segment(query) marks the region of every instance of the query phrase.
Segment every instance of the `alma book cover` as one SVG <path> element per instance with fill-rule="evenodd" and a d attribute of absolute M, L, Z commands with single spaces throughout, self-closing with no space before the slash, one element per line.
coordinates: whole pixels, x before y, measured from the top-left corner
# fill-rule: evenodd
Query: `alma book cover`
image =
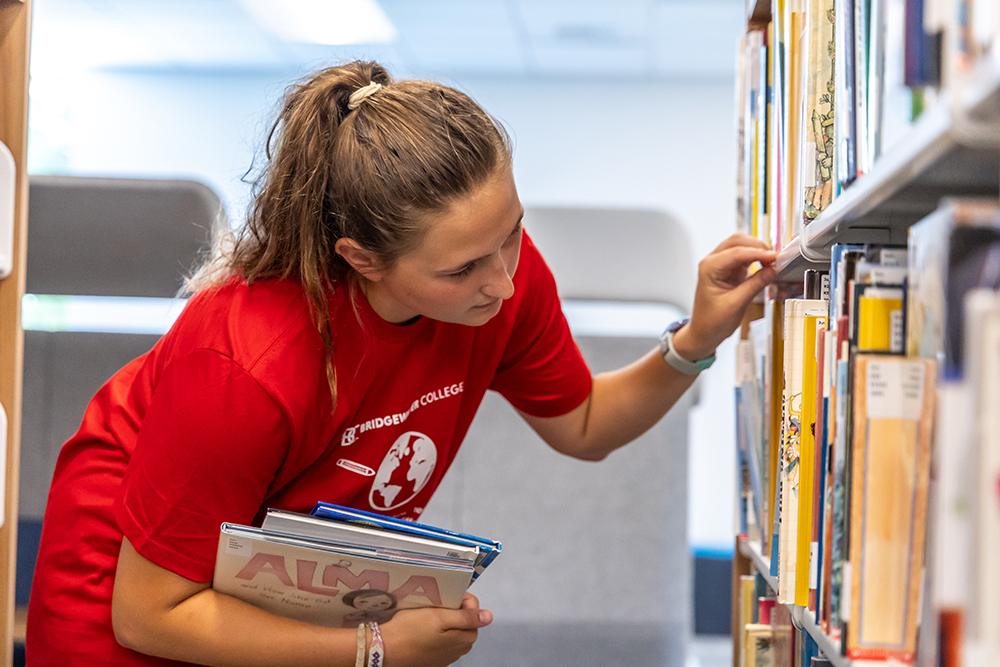
<path fill-rule="evenodd" d="M 457 609 L 482 563 L 479 547 L 458 548 L 443 541 L 436 545 L 428 544 L 432 540 L 424 536 L 402 543 L 397 532 L 383 531 L 386 537 L 381 543 L 370 535 L 356 536 L 357 531 L 335 531 L 337 521 L 326 519 L 309 520 L 309 514 L 291 518 L 288 512 L 269 509 L 269 518 L 261 528 L 225 523 L 221 526 L 213 584 L 215 590 L 235 597 L 275 614 L 329 627 L 353 627 L 368 621 L 387 622 L 398 610 L 431 606 Z M 328 521 L 332 526 L 327 536 L 315 522 Z M 496 545 L 493 555 L 499 552 L 499 543 L 482 539 L 485 544 Z M 373 534 L 381 531 L 377 528 L 369 528 Z"/>

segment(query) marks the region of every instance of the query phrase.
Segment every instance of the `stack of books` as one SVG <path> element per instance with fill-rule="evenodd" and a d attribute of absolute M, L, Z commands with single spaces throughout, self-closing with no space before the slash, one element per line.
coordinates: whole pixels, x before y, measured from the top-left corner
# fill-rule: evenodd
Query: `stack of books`
<path fill-rule="evenodd" d="M 321 502 L 308 515 L 270 508 L 260 528 L 226 523 L 221 528 L 212 588 L 279 615 L 329 627 L 353 627 L 369 621 L 386 622 L 399 610 L 423 607 L 459 608 L 468 587 L 501 552 L 500 542 Z"/>

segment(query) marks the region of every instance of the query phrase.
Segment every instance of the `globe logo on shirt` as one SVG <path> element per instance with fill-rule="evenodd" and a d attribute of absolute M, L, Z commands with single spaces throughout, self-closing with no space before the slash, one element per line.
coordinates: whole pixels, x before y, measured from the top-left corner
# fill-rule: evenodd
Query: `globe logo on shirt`
<path fill-rule="evenodd" d="M 369 502 L 372 508 L 383 511 L 395 509 L 412 500 L 427 483 L 436 466 L 437 454 L 436 446 L 430 438 L 424 434 L 414 431 L 409 431 L 397 438 L 377 471 L 369 497 Z"/>

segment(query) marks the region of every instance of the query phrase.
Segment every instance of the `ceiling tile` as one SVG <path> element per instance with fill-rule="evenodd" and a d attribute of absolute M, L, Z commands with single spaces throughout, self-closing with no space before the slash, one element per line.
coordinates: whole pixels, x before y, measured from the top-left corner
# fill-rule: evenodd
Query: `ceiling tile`
<path fill-rule="evenodd" d="M 399 0 L 380 1 L 401 36 L 393 45 L 363 45 L 346 48 L 285 43 L 261 26 L 234 0 L 34 0 L 33 68 L 106 67 L 192 71 L 209 70 L 306 70 L 332 62 L 360 57 L 384 62 L 399 75 L 433 75 L 437 73 L 512 76 L 647 76 L 651 73 L 667 76 L 705 75 L 732 76 L 735 39 L 743 27 L 743 0 Z"/>

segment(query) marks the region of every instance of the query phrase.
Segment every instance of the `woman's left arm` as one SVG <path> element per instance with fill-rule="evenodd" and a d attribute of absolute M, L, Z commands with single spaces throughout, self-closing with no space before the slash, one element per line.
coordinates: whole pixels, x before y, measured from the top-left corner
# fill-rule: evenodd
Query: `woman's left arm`
<path fill-rule="evenodd" d="M 696 377 L 676 370 L 665 361 L 658 350 L 653 350 L 635 362 L 621 369 L 595 375 L 591 393 L 581 405 L 565 415 L 545 418 L 521 414 L 530 426 L 554 449 L 568 455 L 587 460 L 600 460 L 616 449 L 632 441 L 659 421 L 693 383 Z M 773 263 L 777 255 L 762 242 L 752 237 L 737 234 L 729 237 L 699 263 L 697 285 L 691 320 L 673 336 L 674 349 L 685 359 L 698 360 L 711 356 L 722 341 L 729 337 L 740 323 L 750 302 L 774 277 Z M 749 276 L 749 269 L 754 262 L 761 262 L 762 268 Z"/>

